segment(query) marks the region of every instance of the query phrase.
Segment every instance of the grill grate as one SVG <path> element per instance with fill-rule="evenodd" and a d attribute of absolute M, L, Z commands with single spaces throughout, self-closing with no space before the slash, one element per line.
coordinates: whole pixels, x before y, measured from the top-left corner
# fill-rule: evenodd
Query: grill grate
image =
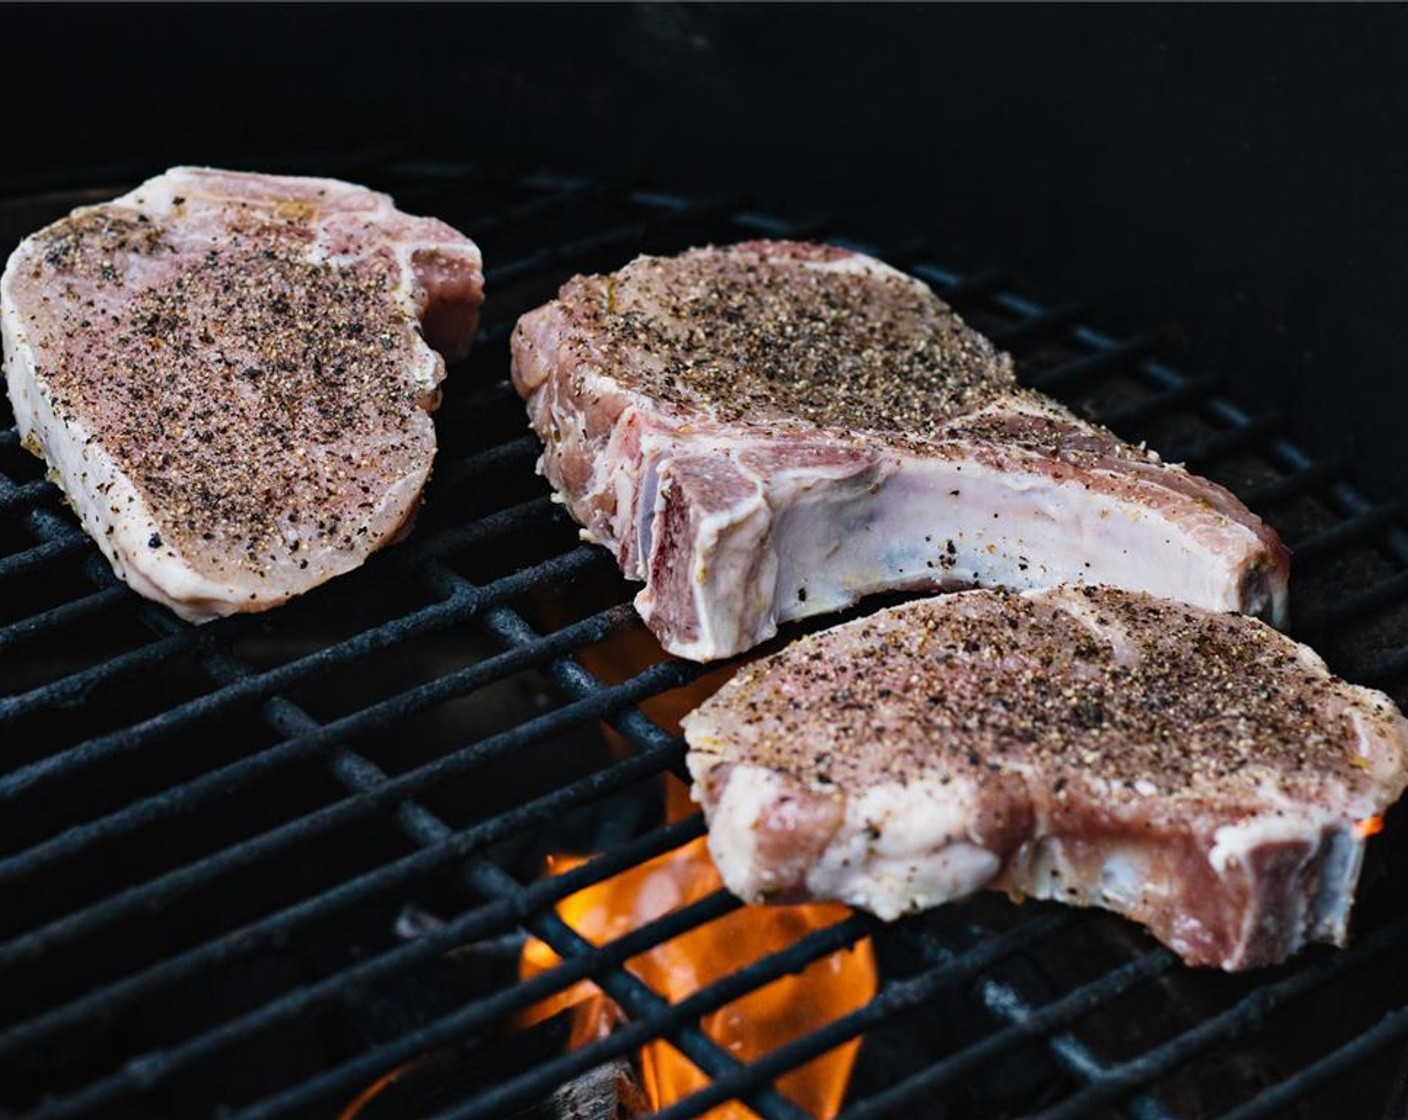
<path fill-rule="evenodd" d="M 456 1045 L 495 1060 L 515 1045 L 500 1030 L 507 1018 L 588 977 L 623 1007 L 629 1022 L 606 1040 L 466 1085 L 435 1104 L 434 1119 L 511 1116 L 574 1077 L 663 1036 L 711 1078 L 709 1087 L 661 1113 L 675 1120 L 737 1098 L 768 1120 L 806 1115 L 773 1085 L 777 1077 L 852 1037 L 876 1039 L 943 1012 L 967 1033 L 868 1077 L 886 1047 L 866 1046 L 844 1117 L 911 1115 L 1170 1118 L 1184 1114 L 1190 1084 L 1219 1081 L 1221 1097 L 1196 1115 L 1303 1115 L 1325 1084 L 1368 1061 L 1360 1098 L 1379 1108 L 1391 1080 L 1381 1052 L 1408 1034 L 1408 974 L 1391 959 L 1408 938 L 1408 916 L 1392 897 L 1403 868 L 1366 887 L 1356 941 L 1346 952 L 1309 952 L 1285 968 L 1247 978 L 1195 975 L 1116 918 L 983 898 L 884 928 L 862 914 L 844 918 L 672 1005 L 623 966 L 634 954 L 726 915 L 741 905 L 721 891 L 597 948 L 555 913 L 555 901 L 703 834 L 699 817 L 662 825 L 656 779 L 681 768 L 682 744 L 652 707 L 704 673 L 682 662 L 601 659 L 641 634 L 605 552 L 585 548 L 529 469 L 538 451 L 504 377 L 510 324 L 576 270 L 614 266 L 634 253 L 751 236 L 818 236 L 819 228 L 775 222 L 728 200 L 701 203 L 630 187 L 503 168 L 409 159 L 381 152 L 328 169 L 391 190 L 405 206 L 441 215 L 480 239 L 489 261 L 487 318 L 476 353 L 447 385 L 437 475 L 417 533 L 355 573 L 278 612 L 191 628 L 127 592 L 67 516 L 10 427 L 0 428 L 0 677 L 11 690 L 0 701 L 0 1114 L 38 1117 L 219 1115 L 246 1120 L 331 1115 L 377 1077 L 435 1049 Z M 1408 672 L 1408 535 L 1398 506 L 1373 504 L 1349 482 L 1343 462 L 1312 462 L 1287 439 L 1277 418 L 1252 416 L 1220 396 L 1217 378 L 1184 376 L 1155 360 L 1155 339 L 1116 340 L 1088 326 L 1082 306 L 1041 307 L 1013 293 L 1001 275 L 957 277 L 921 255 L 878 253 L 921 276 L 1017 357 L 1026 381 L 1232 486 L 1286 535 L 1297 557 L 1297 624 L 1348 677 L 1401 691 Z M 877 937 L 884 983 L 869 1005 L 752 1063 L 740 1063 L 699 1028 L 699 1017 L 868 935 Z M 412 999 L 408 1020 L 389 1025 L 367 1009 L 414 981 L 463 986 L 467 951 L 527 932 L 547 942 L 565 963 L 522 983 L 509 968 L 443 1007 Z M 0 245 L 106 190 L 43 191 L 30 182 L 0 195 Z M 561 877 L 534 878 L 546 845 L 571 841 L 604 853 Z M 1330 997 L 1343 1029 L 1284 1044 L 1285 1018 L 1321 1022 Z M 1019 1100 L 991 1086 L 1014 1061 L 1048 1072 Z M 397 919 L 412 904 L 437 917 L 406 936 Z"/>

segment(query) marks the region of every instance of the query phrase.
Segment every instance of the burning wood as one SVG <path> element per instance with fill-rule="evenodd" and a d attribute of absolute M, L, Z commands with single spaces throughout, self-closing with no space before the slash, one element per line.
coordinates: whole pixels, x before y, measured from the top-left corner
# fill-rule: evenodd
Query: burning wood
<path fill-rule="evenodd" d="M 338 1120 L 392 1120 L 405 1116 L 425 1116 L 442 1108 L 448 1100 L 470 1099 L 478 1090 L 487 1088 L 486 1074 L 493 1073 L 462 1047 L 446 1047 L 403 1063 L 366 1086 L 338 1115 Z M 514 1120 L 635 1120 L 649 1112 L 649 1102 L 631 1063 L 623 1059 L 597 1066 L 565 1082 L 535 1102 L 514 1111 Z M 547 1056 L 541 1052 L 542 1044 L 554 1037 L 559 1053 L 566 1024 L 555 1021 L 535 1026 L 531 1040 L 525 1034 L 515 1035 L 515 1041 L 527 1041 L 527 1050 L 517 1055 L 527 1063 Z"/>
<path fill-rule="evenodd" d="M 595 1068 L 563 1084 L 542 1100 L 514 1114 L 516 1120 L 636 1120 L 650 1110 L 648 1101 L 629 1062 L 616 1060 Z M 457 1069 L 450 1050 L 424 1055 L 387 1073 L 363 1090 L 339 1115 L 338 1120 L 387 1120 L 412 1114 L 421 1115 L 444 1102 L 447 1088 L 452 1093 L 462 1080 L 464 1072 Z M 424 1082 L 402 1090 L 412 1081 Z"/>
<path fill-rule="evenodd" d="M 742 1061 L 751 1061 L 867 1003 L 876 989 L 876 969 L 869 939 L 820 959 L 797 975 L 786 976 L 706 1016 L 700 1026 L 715 1042 Z M 761 957 L 791 945 L 810 932 L 844 919 L 847 909 L 833 904 L 742 909 L 654 948 L 627 962 L 630 969 L 660 995 L 676 1002 Z M 566 898 L 558 906 L 561 917 L 595 945 L 605 943 L 722 888 L 702 838 Z M 816 1117 L 833 1117 L 840 1109 L 859 1042 L 845 1044 L 779 1079 L 778 1088 Z M 638 1055 L 642 1080 L 652 1108 L 661 1108 L 706 1086 L 709 1078 L 664 1040 L 648 1043 Z M 570 1006 L 577 1008 L 571 1045 L 578 1048 L 610 1032 L 621 1015 L 592 983 L 584 981 L 531 1009 L 521 1021 L 525 1027 Z M 560 958 L 543 942 L 531 938 L 524 950 L 519 974 L 526 979 L 554 966 Z M 705 1114 L 711 1120 L 732 1120 L 754 1116 L 744 1105 L 732 1101 Z M 576 856 L 551 860 L 548 873 L 561 874 L 584 861 Z"/>

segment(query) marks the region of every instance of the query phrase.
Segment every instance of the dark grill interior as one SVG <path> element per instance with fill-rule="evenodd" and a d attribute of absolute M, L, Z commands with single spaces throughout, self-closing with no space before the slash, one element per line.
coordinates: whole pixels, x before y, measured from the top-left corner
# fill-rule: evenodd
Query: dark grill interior
<path fill-rule="evenodd" d="M 853 1036 L 865 1038 L 843 1116 L 1236 1117 L 1402 1114 L 1393 1048 L 1408 1031 L 1406 871 L 1393 853 L 1394 821 L 1370 853 L 1351 949 L 1309 951 L 1282 969 L 1235 977 L 1187 970 L 1134 927 L 1113 917 L 987 896 L 887 927 L 855 914 L 670 1005 L 622 965 L 643 949 L 720 918 L 741 905 L 719 892 L 598 948 L 554 912 L 556 900 L 703 834 L 699 816 L 664 824 L 659 775 L 681 771 L 682 745 L 669 725 L 699 667 L 662 659 L 638 623 L 607 553 L 584 545 L 531 469 L 538 449 L 506 377 L 510 325 L 576 271 L 615 267 L 636 253 L 757 236 L 821 236 L 869 250 L 915 272 L 1018 358 L 1026 381 L 1233 488 L 1294 547 L 1296 628 L 1345 676 L 1403 694 L 1408 687 L 1408 539 L 1399 510 L 1364 498 L 1338 462 L 1311 462 L 1286 438 L 1282 421 L 1228 403 L 1215 377 L 1182 375 L 1155 360 L 1156 339 L 1114 339 L 1090 327 L 1082 306 L 1040 307 L 1011 292 L 1000 275 L 953 276 L 916 249 L 859 245 L 828 227 L 771 221 L 729 200 L 706 202 L 542 173 L 361 153 L 339 166 L 270 169 L 336 173 L 391 192 L 406 210 L 440 215 L 479 240 L 488 262 L 486 320 L 476 353 L 447 381 L 436 473 L 414 535 L 358 571 L 277 612 L 191 628 L 126 591 L 77 526 L 4 415 L 0 430 L 0 1117 L 331 1117 L 388 1071 L 424 1058 L 364 1116 L 485 1117 L 568 1115 L 554 1091 L 665 1036 L 713 1081 L 661 1115 L 685 1118 L 734 1097 L 768 1119 L 806 1115 L 772 1084 L 779 1075 Z M 874 935 L 882 988 L 866 1007 L 753 1063 L 741 1063 L 699 1028 L 700 1016 L 869 934 Z M 112 197 L 148 169 L 116 169 L 81 182 L 11 184 L 0 201 L 0 247 L 83 202 Z M 629 1024 L 603 1041 L 568 1052 L 561 1017 L 520 1033 L 505 1028 L 514 1015 L 587 976 L 623 1008 Z M 522 983 L 515 968 L 526 933 L 548 942 L 567 963 Z M 569 874 L 540 879 L 547 853 L 603 853 Z"/>

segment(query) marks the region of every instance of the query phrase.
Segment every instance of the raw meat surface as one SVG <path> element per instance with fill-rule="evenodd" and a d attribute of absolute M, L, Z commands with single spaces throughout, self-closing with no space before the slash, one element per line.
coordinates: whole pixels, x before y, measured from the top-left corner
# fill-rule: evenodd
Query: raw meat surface
<path fill-rule="evenodd" d="M 838 248 L 787 242 L 755 242 L 666 258 L 641 257 L 614 274 L 574 278 L 550 304 L 521 318 L 513 338 L 513 377 L 545 448 L 540 466 L 590 540 L 612 549 L 627 577 L 645 582 L 636 607 L 668 651 L 705 661 L 741 652 L 774 635 L 778 622 L 842 609 L 870 593 L 908 588 L 1043 587 L 1074 579 L 1145 590 L 1212 609 L 1245 611 L 1284 621 L 1288 561 L 1279 539 L 1227 491 L 1077 418 L 1053 401 L 1018 387 L 1009 358 L 972 330 L 923 284 L 871 258 Z"/>
<path fill-rule="evenodd" d="M 708 815 L 711 853 L 728 888 L 748 901 L 835 899 L 891 919 L 990 887 L 1038 898 L 1105 907 L 1140 921 L 1188 962 L 1239 969 L 1278 962 L 1311 940 L 1343 944 L 1366 839 L 1408 783 L 1408 724 L 1385 695 L 1334 679 L 1316 654 L 1251 617 L 1207 612 L 1138 593 L 1087 586 L 1023 592 L 972 591 L 907 603 L 809 636 L 747 667 L 684 721 L 695 794 Z"/>
<path fill-rule="evenodd" d="M 83 526 L 132 588 L 192 621 L 272 607 L 358 565 L 409 526 L 437 446 L 431 418 L 446 364 L 467 354 L 482 299 L 482 261 L 474 243 L 441 221 L 401 214 L 387 196 L 338 181 L 176 167 L 110 203 L 84 208 L 29 237 L 12 253 L 0 284 L 0 313 L 9 396 L 25 446 L 45 459 Z"/>

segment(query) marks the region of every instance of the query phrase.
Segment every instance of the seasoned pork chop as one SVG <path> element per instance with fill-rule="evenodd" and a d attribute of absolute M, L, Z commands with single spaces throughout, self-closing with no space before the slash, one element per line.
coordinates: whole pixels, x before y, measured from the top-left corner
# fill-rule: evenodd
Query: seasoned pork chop
<path fill-rule="evenodd" d="M 475 244 L 441 221 L 401 214 L 386 195 L 333 180 L 176 168 L 103 205 L 83 208 L 21 242 L 0 280 L 5 370 L 17 424 L 26 446 L 45 458 L 84 527 L 133 589 L 195 622 L 234 612 L 265 610 L 357 566 L 403 531 L 416 507 L 436 449 L 432 420 L 446 363 L 467 354 L 482 297 L 481 258 Z"/>
<path fill-rule="evenodd" d="M 803 638 L 778 654 L 749 666 L 684 721 L 695 794 L 709 818 L 711 853 L 728 888 L 748 901 L 836 899 L 891 919 L 993 886 L 1040 898 L 1101 906 L 1139 920 L 1189 962 L 1238 969 L 1277 962 L 1308 941 L 1343 942 L 1366 837 L 1408 783 L 1408 725 L 1386 696 L 1331 677 L 1318 655 L 1253 618 L 1205 611 L 1138 593 L 1087 586 L 1016 593 L 982 590 L 912 602 Z"/>
<path fill-rule="evenodd" d="M 835 248 L 785 242 L 755 242 L 663 259 L 642 257 L 612 275 L 575 278 L 555 301 L 523 317 L 513 337 L 513 377 L 546 448 L 540 466 L 591 540 L 613 549 L 626 576 L 646 582 L 636 606 L 667 650 L 703 661 L 741 652 L 773 635 L 778 622 L 838 610 L 873 592 L 903 588 L 990 585 L 1041 587 L 1078 579 L 1143 590 L 1214 609 L 1238 610 L 1283 620 L 1288 558 L 1278 538 L 1224 489 L 1118 440 L 1051 401 L 1016 386 L 1010 360 L 969 327 L 923 284 L 867 256 Z"/>

